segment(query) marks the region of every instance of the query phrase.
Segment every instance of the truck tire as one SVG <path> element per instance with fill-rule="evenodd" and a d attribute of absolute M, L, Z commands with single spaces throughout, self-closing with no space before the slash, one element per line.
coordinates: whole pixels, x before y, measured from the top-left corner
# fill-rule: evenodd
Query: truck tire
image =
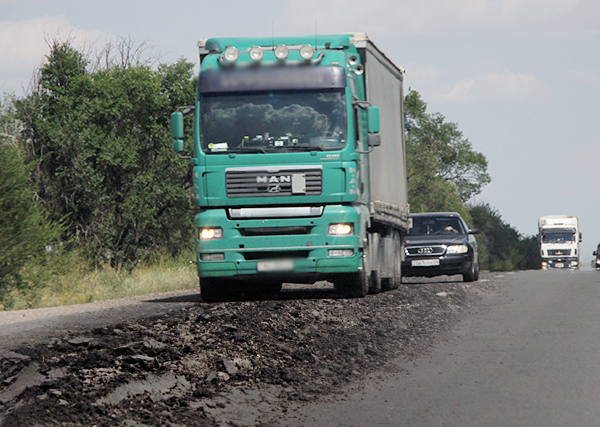
<path fill-rule="evenodd" d="M 391 289 L 398 289 L 402 282 L 402 271 L 401 267 L 402 259 L 402 239 L 400 234 L 398 231 L 394 231 L 393 234 L 394 249 L 393 266 L 393 279 L 391 282 Z"/>
<path fill-rule="evenodd" d="M 234 282 L 227 282 L 221 278 L 204 277 L 200 279 L 200 290 L 202 298 L 205 302 L 220 302 L 236 300 L 240 300 L 242 297 L 242 289 L 240 285 Z"/>
<path fill-rule="evenodd" d="M 368 245 L 364 245 L 362 258 L 363 262 L 363 269 L 355 273 L 341 274 L 336 277 L 334 281 L 334 285 L 341 293 L 344 298 L 358 298 L 366 296 L 369 291 L 370 273 Z"/>
<path fill-rule="evenodd" d="M 374 268 L 372 269 L 370 279 L 369 294 L 377 294 L 381 292 L 382 288 L 382 284 L 381 273 L 383 270 L 384 259 L 382 250 L 383 248 L 381 236 L 379 233 L 369 234 L 370 240 L 370 244 L 371 266 L 374 260 Z"/>
<path fill-rule="evenodd" d="M 385 291 L 393 290 L 398 288 L 402 282 L 401 264 L 402 248 L 402 243 L 400 235 L 395 229 L 391 234 L 391 248 L 389 249 L 391 253 L 391 265 L 388 267 L 391 271 L 391 276 L 382 280 L 382 290 Z"/>

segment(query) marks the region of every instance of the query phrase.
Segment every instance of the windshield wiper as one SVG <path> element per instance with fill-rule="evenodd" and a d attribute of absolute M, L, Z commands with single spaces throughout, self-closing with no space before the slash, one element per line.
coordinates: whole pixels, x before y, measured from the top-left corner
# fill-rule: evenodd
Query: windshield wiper
<path fill-rule="evenodd" d="M 296 145 L 292 145 L 290 146 L 284 146 L 280 148 L 299 150 L 297 151 L 324 151 L 324 149 L 320 146 L 308 146 Z"/>
<path fill-rule="evenodd" d="M 236 153 L 240 152 L 245 153 L 266 153 L 265 148 L 263 147 L 233 147 L 227 149 L 226 152 L 231 153 Z"/>

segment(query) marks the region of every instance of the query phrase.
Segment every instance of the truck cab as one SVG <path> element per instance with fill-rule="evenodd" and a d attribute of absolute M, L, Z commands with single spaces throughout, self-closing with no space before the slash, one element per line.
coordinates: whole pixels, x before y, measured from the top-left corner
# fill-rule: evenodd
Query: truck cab
<path fill-rule="evenodd" d="M 579 268 L 579 245 L 582 240 L 577 217 L 560 215 L 548 216 L 539 218 L 538 223 L 539 232 L 538 239 L 540 246 L 540 252 L 542 260 L 542 269 L 560 268 L 575 269 Z"/>
<path fill-rule="evenodd" d="M 194 113 L 191 160 L 196 204 L 200 210 L 195 218 L 197 263 L 202 296 L 206 300 L 219 300 L 278 291 L 284 281 L 312 283 L 318 280 L 329 280 L 347 296 L 362 296 L 373 287 L 372 279 L 397 285 L 400 275 L 401 235 L 407 228 L 408 213 L 404 151 L 402 103 L 402 72 L 374 47 L 364 33 L 342 35 L 270 38 L 224 38 L 201 40 L 199 44 L 201 65 L 195 105 L 186 110 Z M 183 110 L 172 114 L 173 149 L 184 154 Z M 391 82 L 380 88 L 370 85 L 367 75 L 375 82 Z M 378 263 L 377 256 L 388 261 Z M 380 186 L 381 177 L 388 182 Z"/>

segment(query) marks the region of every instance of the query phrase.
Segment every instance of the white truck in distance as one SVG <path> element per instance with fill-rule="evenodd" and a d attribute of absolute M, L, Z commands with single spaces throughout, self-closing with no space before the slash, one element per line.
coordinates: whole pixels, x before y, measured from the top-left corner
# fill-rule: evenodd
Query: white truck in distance
<path fill-rule="evenodd" d="M 577 217 L 573 216 L 555 215 L 551 216 L 543 216 L 538 219 L 538 238 L 540 245 L 540 253 L 542 260 L 542 269 L 557 268 L 568 268 L 575 269 L 579 268 L 579 244 L 582 240 Z"/>

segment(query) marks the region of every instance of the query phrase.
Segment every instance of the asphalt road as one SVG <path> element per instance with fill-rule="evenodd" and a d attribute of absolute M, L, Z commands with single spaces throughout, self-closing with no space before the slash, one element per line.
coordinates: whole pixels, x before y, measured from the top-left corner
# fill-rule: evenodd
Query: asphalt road
<path fill-rule="evenodd" d="M 0 312 L 0 350 L 21 343 L 33 342 L 49 334 L 67 330 L 82 330 L 105 326 L 156 315 L 173 310 L 178 310 L 198 303 L 201 299 L 199 289 L 189 289 L 113 300 L 67 306 L 49 308 Z"/>
<path fill-rule="evenodd" d="M 531 271 L 507 274 L 502 279 L 503 290 L 488 310 L 481 314 L 470 316 L 428 355 L 413 361 L 398 362 L 399 374 L 380 373 L 372 376 L 364 384 L 328 401 L 300 408 L 281 420 L 281 425 L 300 426 L 494 426 L 518 426 L 571 427 L 600 425 L 600 272 L 583 271 Z"/>

